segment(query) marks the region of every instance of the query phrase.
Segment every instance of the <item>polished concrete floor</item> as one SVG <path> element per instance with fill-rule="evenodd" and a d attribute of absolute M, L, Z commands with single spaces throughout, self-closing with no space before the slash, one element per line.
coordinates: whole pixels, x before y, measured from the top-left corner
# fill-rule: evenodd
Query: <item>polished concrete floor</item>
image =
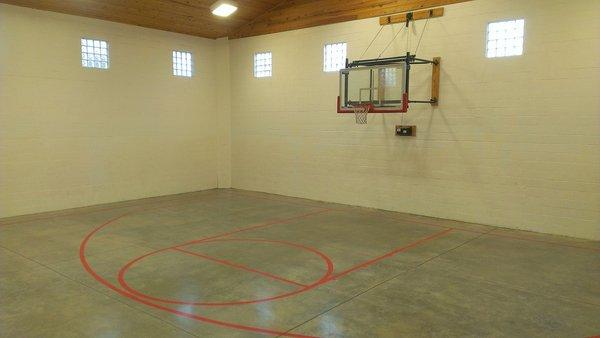
<path fill-rule="evenodd" d="M 0 220 L 0 336 L 7 337 L 246 337 L 273 336 L 372 337 L 455 337 L 459 336 L 528 337 L 586 337 L 600 334 L 600 243 L 499 228 L 237 190 L 214 190 L 149 199 Z"/>

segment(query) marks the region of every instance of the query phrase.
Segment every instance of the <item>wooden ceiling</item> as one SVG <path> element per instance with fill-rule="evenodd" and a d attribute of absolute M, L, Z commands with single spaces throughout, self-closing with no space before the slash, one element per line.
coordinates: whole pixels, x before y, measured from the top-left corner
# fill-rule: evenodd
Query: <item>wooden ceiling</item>
<path fill-rule="evenodd" d="M 0 0 L 4 3 L 44 10 L 94 18 L 152 28 L 209 38 L 217 38 L 227 36 L 230 31 L 252 21 L 251 20 L 277 5 L 282 0 L 234 0 L 238 5 L 238 10 L 228 18 L 223 18 L 212 15 L 210 7 L 216 0 Z"/>
<path fill-rule="evenodd" d="M 470 0 L 234 0 L 238 5 L 238 11 L 228 18 L 222 18 L 212 15 L 210 7 L 217 0 L 0 0 L 3 3 L 123 23 L 209 38 L 218 38 L 222 37 L 239 38 L 360 19 L 385 15 L 461 2 Z"/>
<path fill-rule="evenodd" d="M 440 6 L 469 1 L 471 0 L 284 0 L 277 6 L 253 21 L 240 27 L 229 34 L 229 38 L 238 38 L 318 26 L 347 21 L 369 18 Z"/>

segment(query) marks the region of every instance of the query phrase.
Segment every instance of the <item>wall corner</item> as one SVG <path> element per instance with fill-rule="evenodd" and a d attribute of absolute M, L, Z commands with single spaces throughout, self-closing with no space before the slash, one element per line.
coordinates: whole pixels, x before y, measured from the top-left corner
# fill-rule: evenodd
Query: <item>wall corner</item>
<path fill-rule="evenodd" d="M 231 111 L 230 88 L 230 69 L 229 42 L 228 38 L 220 38 L 215 41 L 217 59 L 216 64 L 216 73 L 218 74 L 216 80 L 216 104 L 217 138 L 217 159 L 218 163 L 217 168 L 217 188 L 231 188 Z"/>

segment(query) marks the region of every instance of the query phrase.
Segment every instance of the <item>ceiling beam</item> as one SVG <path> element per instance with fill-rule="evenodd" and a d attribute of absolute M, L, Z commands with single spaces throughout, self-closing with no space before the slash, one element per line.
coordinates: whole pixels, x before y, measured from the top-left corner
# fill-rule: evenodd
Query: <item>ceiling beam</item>
<path fill-rule="evenodd" d="M 384 16 L 405 12 L 464 2 L 472 0 L 347 0 L 343 1 L 335 0 L 284 0 L 279 5 L 248 23 L 234 29 L 228 34 L 230 39 L 254 36 L 311 27 L 361 19 Z"/>

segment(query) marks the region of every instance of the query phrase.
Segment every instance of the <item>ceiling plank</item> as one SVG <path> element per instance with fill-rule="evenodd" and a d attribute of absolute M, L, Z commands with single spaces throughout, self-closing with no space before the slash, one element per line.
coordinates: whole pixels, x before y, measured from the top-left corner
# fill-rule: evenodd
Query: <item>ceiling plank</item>
<path fill-rule="evenodd" d="M 463 2 L 472 0 L 347 0 L 343 1 L 333 0 L 287 0 L 277 7 L 258 18 L 230 32 L 228 38 L 239 38 L 273 33 L 341 22 L 395 14 Z"/>

